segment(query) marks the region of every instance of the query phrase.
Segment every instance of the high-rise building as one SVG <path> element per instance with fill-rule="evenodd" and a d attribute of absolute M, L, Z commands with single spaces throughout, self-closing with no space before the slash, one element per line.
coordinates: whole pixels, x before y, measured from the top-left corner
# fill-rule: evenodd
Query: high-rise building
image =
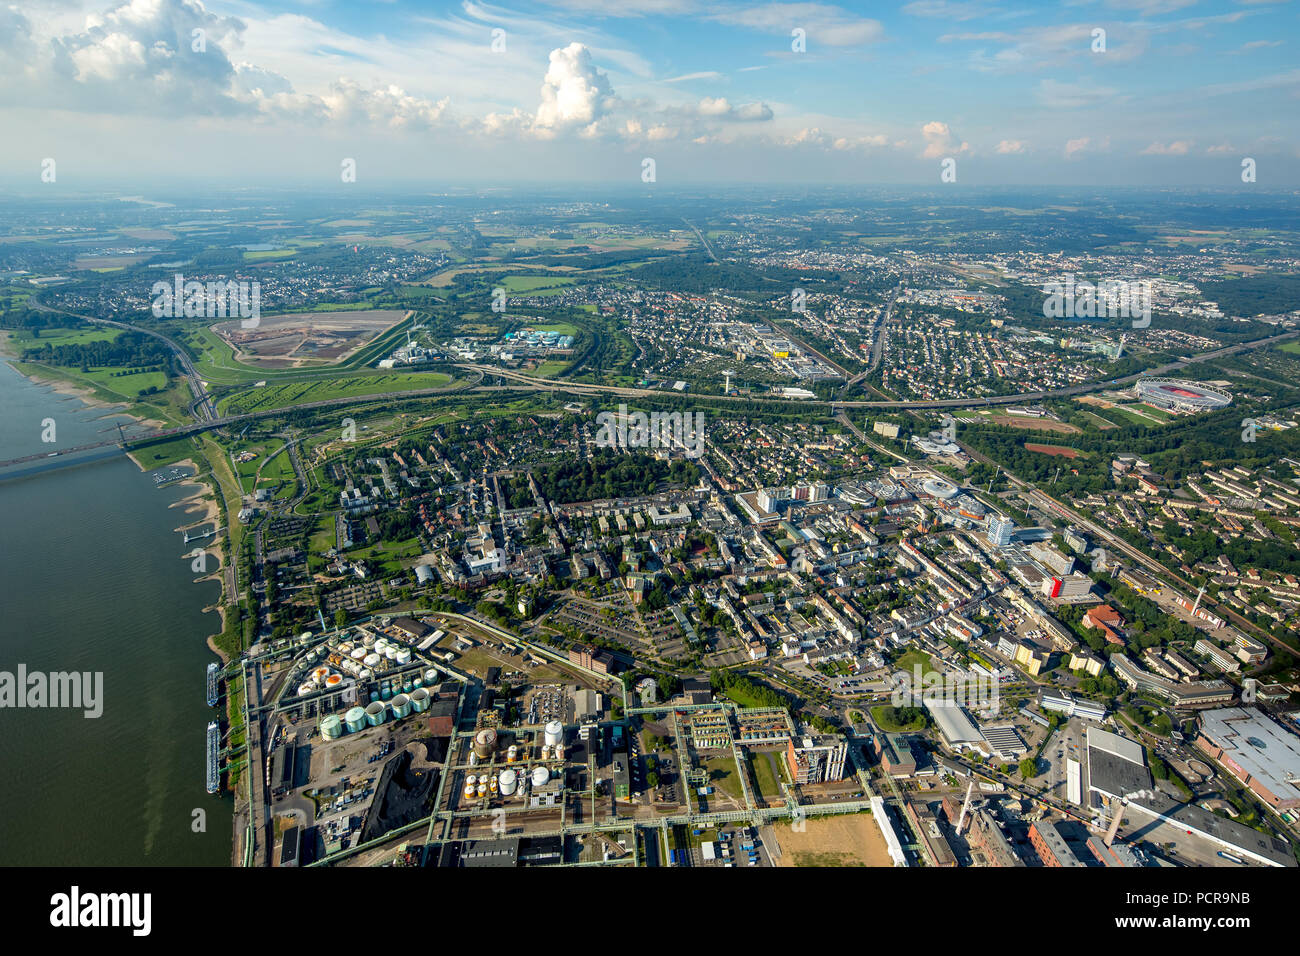
<path fill-rule="evenodd" d="M 1015 526 L 1009 518 L 997 515 L 991 515 L 988 522 L 988 530 L 987 534 L 990 544 L 997 548 L 1009 547 Z"/>

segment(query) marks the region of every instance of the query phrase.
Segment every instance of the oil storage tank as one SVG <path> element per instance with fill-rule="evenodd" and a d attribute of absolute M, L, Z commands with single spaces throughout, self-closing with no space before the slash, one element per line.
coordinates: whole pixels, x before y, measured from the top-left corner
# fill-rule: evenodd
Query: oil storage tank
<path fill-rule="evenodd" d="M 414 690 L 410 696 L 411 706 L 416 713 L 423 713 L 429 708 L 429 692 L 421 686 Z"/>
<path fill-rule="evenodd" d="M 403 718 L 409 715 L 411 711 L 411 704 L 410 699 L 405 693 L 395 695 L 390 702 L 395 719 Z"/>
<path fill-rule="evenodd" d="M 518 777 L 516 771 L 512 769 L 506 769 L 501 774 L 499 778 L 499 791 L 502 796 L 506 797 L 514 795 L 516 791 L 518 782 Z"/>
<path fill-rule="evenodd" d="M 557 720 L 552 720 L 545 725 L 544 730 L 544 741 L 545 745 L 552 748 L 563 742 L 564 730 L 563 724 Z"/>
<path fill-rule="evenodd" d="M 321 721 L 320 730 L 323 738 L 329 740 L 338 739 L 343 733 L 343 725 L 339 718 L 335 715 L 328 715 Z"/>
<path fill-rule="evenodd" d="M 365 710 L 359 706 L 355 706 L 347 711 L 344 718 L 345 727 L 349 733 L 355 733 L 361 731 L 365 727 L 367 722 Z"/>
<path fill-rule="evenodd" d="M 497 733 L 494 729 L 488 728 L 479 731 L 475 736 L 473 746 L 474 752 L 481 758 L 486 760 L 492 756 L 495 751 L 497 740 Z"/>
<path fill-rule="evenodd" d="M 365 709 L 365 718 L 367 723 L 371 726 L 376 726 L 384 722 L 387 708 L 383 702 L 377 701 L 369 704 Z"/>

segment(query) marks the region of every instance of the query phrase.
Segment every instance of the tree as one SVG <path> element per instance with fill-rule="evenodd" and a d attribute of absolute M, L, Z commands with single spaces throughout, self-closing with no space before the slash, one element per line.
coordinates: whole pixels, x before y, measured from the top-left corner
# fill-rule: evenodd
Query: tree
<path fill-rule="evenodd" d="M 346 626 L 349 620 L 349 612 L 344 608 L 339 608 L 335 613 L 334 618 L 336 626 L 340 628 Z"/>
<path fill-rule="evenodd" d="M 1019 764 L 1019 772 L 1022 778 L 1027 780 L 1036 775 L 1037 763 L 1033 757 L 1025 757 Z"/>
<path fill-rule="evenodd" d="M 659 777 L 656 771 L 649 771 L 646 776 L 646 782 L 648 787 L 652 789 L 657 788 L 659 784 Z"/>

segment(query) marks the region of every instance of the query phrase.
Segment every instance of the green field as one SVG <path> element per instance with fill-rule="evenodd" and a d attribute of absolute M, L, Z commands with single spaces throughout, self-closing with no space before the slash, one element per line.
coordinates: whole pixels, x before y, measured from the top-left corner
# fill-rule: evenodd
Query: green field
<path fill-rule="evenodd" d="M 232 413 L 236 407 L 246 412 L 270 410 L 303 403 L 333 399 L 359 397 L 394 392 L 445 387 L 453 382 L 452 376 L 438 372 L 421 373 L 395 373 L 319 379 L 244 389 L 221 399 L 218 409 L 223 413 Z"/>
<path fill-rule="evenodd" d="M 708 785 L 716 787 L 723 792 L 739 800 L 743 798 L 742 784 L 733 758 L 727 757 L 715 757 L 701 762 L 701 767 L 708 772 Z"/>
<path fill-rule="evenodd" d="M 921 664 L 922 677 L 936 671 L 929 654 L 913 647 L 907 651 L 897 659 L 892 666 L 896 670 L 902 670 L 910 675 L 913 671 L 916 664 Z"/>
<path fill-rule="evenodd" d="M 15 350 L 30 348 L 40 348 L 47 344 L 53 347 L 77 344 L 86 344 L 94 342 L 113 341 L 122 334 L 122 330 L 98 327 L 79 329 L 42 329 L 38 335 L 29 330 L 21 330 L 8 332 L 9 339 Z"/>
<path fill-rule="evenodd" d="M 894 707 L 887 705 L 879 705 L 870 709 L 872 719 L 883 731 L 891 733 L 908 732 L 916 732 L 924 729 L 925 725 L 924 720 L 919 720 L 903 725 L 893 718 Z"/>
<path fill-rule="evenodd" d="M 750 752 L 747 758 L 759 791 L 763 797 L 776 798 L 780 797 L 780 787 L 772 768 L 771 762 L 766 753 Z M 777 756 L 778 762 L 781 757 Z"/>
<path fill-rule="evenodd" d="M 502 281 L 502 285 L 508 292 L 525 293 L 532 295 L 546 295 L 557 294 L 564 291 L 564 287 L 574 284 L 576 279 L 564 276 L 543 276 L 522 274 L 524 275 L 508 275 Z"/>

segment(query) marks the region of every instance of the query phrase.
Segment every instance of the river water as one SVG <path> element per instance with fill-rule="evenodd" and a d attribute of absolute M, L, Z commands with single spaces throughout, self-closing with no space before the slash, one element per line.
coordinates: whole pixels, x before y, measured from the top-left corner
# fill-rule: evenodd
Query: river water
<path fill-rule="evenodd" d="M 102 717 L 87 718 L 82 710 L 0 707 L 0 865 L 228 865 L 231 851 L 231 798 L 205 793 L 205 728 L 217 712 L 205 704 L 205 667 L 215 659 L 203 639 L 221 628 L 218 615 L 201 611 L 220 598 L 217 582 L 197 583 L 178 527 L 200 519 L 169 505 L 195 492 L 195 486 L 178 482 L 160 487 L 120 452 L 78 466 L 27 465 L 0 474 L 0 670 L 103 672 Z M 0 460 L 113 438 L 118 418 L 27 379 L 0 360 Z M 56 443 L 41 441 L 53 418 Z"/>

